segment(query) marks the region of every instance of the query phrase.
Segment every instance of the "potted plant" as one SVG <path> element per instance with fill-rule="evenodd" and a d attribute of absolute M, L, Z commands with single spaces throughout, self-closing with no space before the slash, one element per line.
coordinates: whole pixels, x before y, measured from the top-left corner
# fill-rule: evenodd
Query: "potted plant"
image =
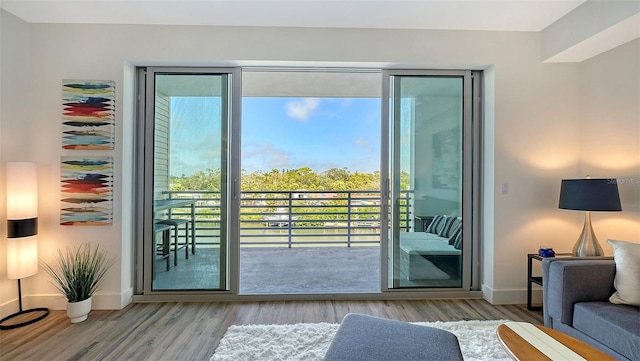
<path fill-rule="evenodd" d="M 112 264 L 106 257 L 106 252 L 101 249 L 99 245 L 94 248 L 88 243 L 86 243 L 75 249 L 67 249 L 65 254 L 59 249 L 57 263 L 55 267 L 41 261 L 41 263 L 46 272 L 52 277 L 54 286 L 67 298 L 67 314 L 73 323 L 77 323 L 86 320 L 87 316 L 91 309 L 91 300 L 94 293 L 100 286 L 104 276 Z"/>

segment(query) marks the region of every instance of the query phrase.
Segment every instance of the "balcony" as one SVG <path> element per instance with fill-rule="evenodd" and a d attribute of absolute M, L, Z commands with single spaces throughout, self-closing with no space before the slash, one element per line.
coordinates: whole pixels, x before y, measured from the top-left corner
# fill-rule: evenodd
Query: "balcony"
<path fill-rule="evenodd" d="M 279 293 L 301 293 L 380 292 L 380 192 L 373 190 L 357 191 L 260 191 L 242 192 L 240 212 L 240 231 L 241 265 L 240 274 L 241 294 Z M 157 277 L 153 289 L 173 290 L 214 289 L 219 288 L 220 210 L 221 206 L 220 193 L 209 191 L 166 192 L 169 199 L 195 199 L 195 233 L 197 254 L 186 260 L 183 252 L 177 254 L 180 259 L 177 267 L 172 267 L 167 271 L 157 263 Z M 405 232 L 412 229 L 412 191 L 402 192 L 401 208 L 401 226 Z M 168 211 L 166 215 L 172 218 L 191 218 L 191 208 L 175 208 Z"/>

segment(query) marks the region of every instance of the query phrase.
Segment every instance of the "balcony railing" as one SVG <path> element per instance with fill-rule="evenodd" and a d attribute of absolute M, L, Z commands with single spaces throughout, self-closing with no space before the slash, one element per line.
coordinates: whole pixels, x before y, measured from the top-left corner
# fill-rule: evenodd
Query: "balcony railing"
<path fill-rule="evenodd" d="M 356 244 L 378 245 L 380 241 L 380 191 L 374 190 L 354 191 L 242 191 L 240 210 L 240 246 L 284 246 L 331 245 L 350 246 Z M 173 191 L 165 192 L 170 199 L 188 198 L 195 200 L 195 214 L 196 236 L 198 245 L 219 245 L 221 210 L 220 191 Z M 413 225 L 413 191 L 405 191 L 401 193 L 400 208 L 400 226 L 407 232 Z M 190 217 L 190 209 L 177 208 L 172 210 L 172 217 Z"/>

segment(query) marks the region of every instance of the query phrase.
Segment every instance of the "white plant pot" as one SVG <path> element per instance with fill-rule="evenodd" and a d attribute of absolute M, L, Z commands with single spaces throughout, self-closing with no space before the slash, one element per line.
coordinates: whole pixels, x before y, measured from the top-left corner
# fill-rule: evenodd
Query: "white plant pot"
<path fill-rule="evenodd" d="M 85 300 L 77 302 L 67 302 L 67 314 L 70 319 L 71 323 L 78 323 L 83 321 L 87 319 L 88 315 L 91 310 L 91 305 L 92 299 L 91 297 Z"/>

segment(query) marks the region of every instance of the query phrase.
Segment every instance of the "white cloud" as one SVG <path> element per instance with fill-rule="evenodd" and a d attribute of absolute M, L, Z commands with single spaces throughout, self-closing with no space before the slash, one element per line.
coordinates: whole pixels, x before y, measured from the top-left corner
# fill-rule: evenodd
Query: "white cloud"
<path fill-rule="evenodd" d="M 353 143 L 354 146 L 358 147 L 367 148 L 371 146 L 371 142 L 365 139 L 361 138 L 357 138 Z"/>
<path fill-rule="evenodd" d="M 303 99 L 291 101 L 285 104 L 286 111 L 288 116 L 295 119 L 302 121 L 307 121 L 313 112 L 319 105 L 321 99 L 311 98 L 303 98 Z"/>
<path fill-rule="evenodd" d="M 254 143 L 244 145 L 242 151 L 242 168 L 250 172 L 257 170 L 264 170 L 288 168 L 292 168 L 293 154 L 285 150 L 277 148 L 272 143 Z"/>

